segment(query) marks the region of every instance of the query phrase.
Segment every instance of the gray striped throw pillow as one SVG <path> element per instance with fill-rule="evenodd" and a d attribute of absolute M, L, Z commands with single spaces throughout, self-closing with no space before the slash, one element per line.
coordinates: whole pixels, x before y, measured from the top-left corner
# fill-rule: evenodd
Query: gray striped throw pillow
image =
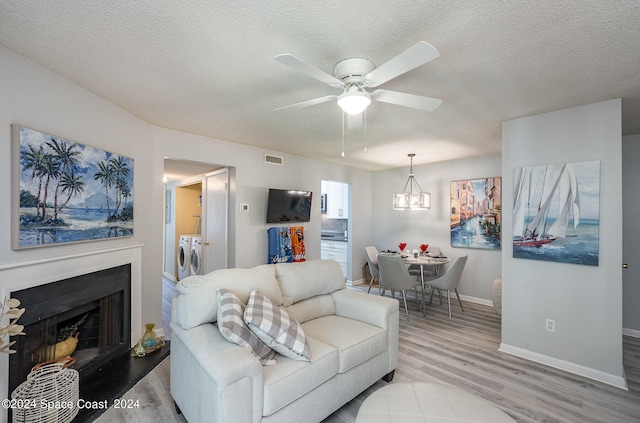
<path fill-rule="evenodd" d="M 237 296 L 225 289 L 220 289 L 217 293 L 217 299 L 218 305 L 217 316 L 218 328 L 223 337 L 229 341 L 237 344 L 249 350 L 260 360 L 263 365 L 271 365 L 276 364 L 275 356 L 275 352 L 257 337 L 249 328 L 243 320 L 243 315 L 245 307 Z"/>
<path fill-rule="evenodd" d="M 266 297 L 261 294 L 254 288 L 251 293 L 244 314 L 244 320 L 252 331 L 266 344 L 281 354 L 292 359 L 309 361 L 311 356 L 310 348 L 305 334 L 301 325 L 282 308 L 274 304 Z"/>

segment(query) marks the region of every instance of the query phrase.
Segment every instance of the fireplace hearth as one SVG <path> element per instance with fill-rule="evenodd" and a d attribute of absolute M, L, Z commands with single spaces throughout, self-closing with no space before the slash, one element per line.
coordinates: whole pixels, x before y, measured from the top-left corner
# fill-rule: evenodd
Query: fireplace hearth
<path fill-rule="evenodd" d="M 56 343 L 76 334 L 78 340 L 76 350 L 71 356 L 76 360 L 72 367 L 80 373 L 80 394 L 82 398 L 82 388 L 97 370 L 115 358 L 120 357 L 129 351 L 131 336 L 130 330 L 131 314 L 131 263 L 13 292 L 11 296 L 20 300 L 26 311 L 19 322 L 25 326 L 26 335 L 13 338 L 17 341 L 13 348 L 19 352 L 9 357 L 9 394 L 21 383 L 25 380 L 33 366 L 54 358 Z"/>

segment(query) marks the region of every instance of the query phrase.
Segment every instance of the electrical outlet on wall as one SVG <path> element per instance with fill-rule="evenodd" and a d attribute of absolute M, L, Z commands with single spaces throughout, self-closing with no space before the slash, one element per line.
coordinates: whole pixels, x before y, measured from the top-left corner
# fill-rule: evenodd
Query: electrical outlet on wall
<path fill-rule="evenodd" d="M 546 319 L 546 330 L 551 332 L 555 332 L 555 320 L 550 319 Z"/>

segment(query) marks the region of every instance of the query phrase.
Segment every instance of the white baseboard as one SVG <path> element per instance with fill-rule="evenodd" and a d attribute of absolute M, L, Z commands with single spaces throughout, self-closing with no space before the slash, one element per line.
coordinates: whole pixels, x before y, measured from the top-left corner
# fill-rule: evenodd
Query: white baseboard
<path fill-rule="evenodd" d="M 469 302 L 486 306 L 491 307 L 493 307 L 493 301 L 481 298 L 465 295 L 460 295 L 460 299 Z M 442 293 L 443 297 L 447 297 L 447 293 L 443 291 Z M 453 292 L 452 293 L 452 299 L 456 298 Z"/>
<path fill-rule="evenodd" d="M 460 295 L 461 300 L 462 300 L 491 307 L 493 307 L 494 306 L 493 301 L 481 298 L 464 295 Z"/>
<path fill-rule="evenodd" d="M 164 278 L 175 283 L 176 281 L 177 283 L 177 278 L 173 275 L 170 274 L 166 272 L 163 272 L 163 278 Z"/>
<path fill-rule="evenodd" d="M 519 357 L 542 364 L 565 371 L 592 379 L 621 389 L 628 391 L 628 387 L 624 376 L 618 376 L 563 360 L 537 353 L 517 347 L 501 343 L 499 349 L 499 351 Z"/>
<path fill-rule="evenodd" d="M 640 330 L 629 329 L 627 328 L 623 328 L 623 335 L 624 335 L 636 338 L 640 338 Z"/>

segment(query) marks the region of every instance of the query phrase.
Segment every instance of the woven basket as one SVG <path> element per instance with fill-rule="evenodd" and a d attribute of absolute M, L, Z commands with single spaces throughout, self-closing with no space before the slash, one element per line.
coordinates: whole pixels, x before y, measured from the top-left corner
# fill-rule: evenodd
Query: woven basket
<path fill-rule="evenodd" d="M 13 391 L 11 397 L 17 407 L 13 408 L 13 422 L 22 423 L 66 423 L 71 422 L 78 412 L 79 388 L 79 375 L 76 370 L 67 368 L 60 363 L 46 364 L 30 372 L 26 380 Z"/>

